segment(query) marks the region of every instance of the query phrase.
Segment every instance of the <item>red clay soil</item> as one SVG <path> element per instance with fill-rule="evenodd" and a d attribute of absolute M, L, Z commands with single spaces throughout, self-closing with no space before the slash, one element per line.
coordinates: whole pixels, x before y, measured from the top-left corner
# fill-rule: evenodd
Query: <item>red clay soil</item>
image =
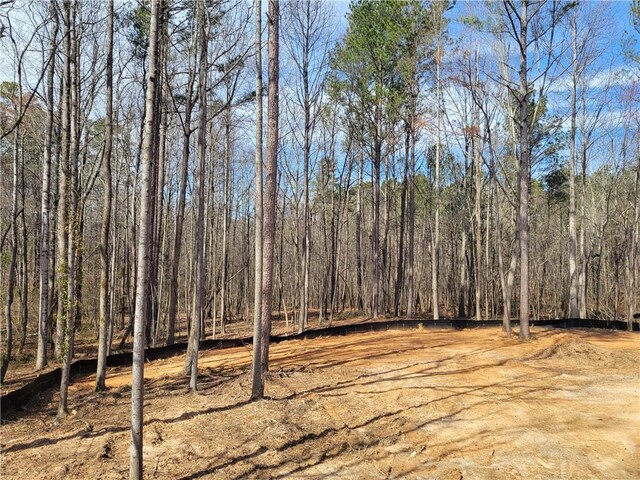
<path fill-rule="evenodd" d="M 640 478 L 640 336 L 625 332 L 533 329 L 534 339 L 526 344 L 502 337 L 497 329 L 454 331 L 393 331 L 284 342 L 272 346 L 272 372 L 267 384 L 268 400 L 248 404 L 250 347 L 206 352 L 201 356 L 201 392 L 191 394 L 181 373 L 183 356 L 148 363 L 145 368 L 146 386 L 144 445 L 145 478 L 222 478 L 335 478 L 358 479 L 414 478 L 455 479 Z M 118 479 L 128 477 L 130 368 L 111 369 L 106 380 L 111 390 L 102 394 L 92 393 L 93 376 L 77 379 L 70 392 L 72 415 L 60 423 L 55 421 L 56 392 L 44 397 L 34 410 L 1 426 L 1 475 L 3 479 L 69 478 Z"/>
<path fill-rule="evenodd" d="M 49 365 L 40 371 L 34 371 L 37 345 L 37 332 L 33 331 L 28 335 L 22 354 L 15 353 L 8 370 L 2 388 L 2 395 L 15 390 L 36 378 L 39 374 L 47 372 L 61 366 L 61 362 L 53 358 L 49 358 Z M 94 329 L 90 324 L 76 332 L 74 346 L 74 359 L 97 358 L 98 347 Z M 227 323 L 224 334 L 220 334 L 220 324 L 217 324 L 216 339 L 242 338 L 251 337 L 253 333 L 253 325 L 250 321 L 240 320 Z M 291 313 L 285 316 L 284 312 L 274 312 L 272 319 L 272 335 L 290 335 L 298 332 L 298 327 L 293 321 Z M 357 312 L 346 311 L 335 316 L 331 324 L 333 326 L 372 322 L 372 318 L 361 315 Z M 308 326 L 307 330 L 329 327 L 328 320 L 320 322 L 318 309 L 311 309 L 309 313 Z M 176 342 L 187 343 L 186 324 L 186 317 L 181 315 L 177 324 Z M 113 353 L 130 352 L 132 348 L 132 338 L 129 334 L 122 350 L 114 350 Z M 120 342 L 126 330 L 115 331 L 113 344 L 115 348 Z M 211 334 L 212 330 L 211 319 L 207 319 L 206 324 L 206 330 L 207 338 L 213 338 Z"/>

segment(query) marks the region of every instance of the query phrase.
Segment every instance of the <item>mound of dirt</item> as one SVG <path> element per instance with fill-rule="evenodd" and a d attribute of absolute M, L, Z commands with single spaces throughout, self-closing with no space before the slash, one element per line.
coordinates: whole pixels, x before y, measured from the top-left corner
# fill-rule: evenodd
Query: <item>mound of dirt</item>
<path fill-rule="evenodd" d="M 570 340 L 553 345 L 543 350 L 533 357 L 536 359 L 550 359 L 578 364 L 588 367 L 592 366 L 623 369 L 636 367 L 640 365 L 639 360 L 640 355 L 631 353 L 612 350 L 579 340 Z"/>

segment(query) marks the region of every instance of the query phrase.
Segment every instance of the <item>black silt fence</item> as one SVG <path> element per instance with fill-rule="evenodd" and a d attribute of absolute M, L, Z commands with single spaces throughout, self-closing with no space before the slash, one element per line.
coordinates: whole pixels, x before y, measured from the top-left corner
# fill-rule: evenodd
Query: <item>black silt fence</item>
<path fill-rule="evenodd" d="M 373 332 L 391 330 L 412 330 L 421 327 L 427 329 L 453 329 L 458 330 L 474 328 L 501 327 L 502 320 L 479 320 L 452 318 L 435 320 L 427 319 L 416 319 L 406 320 L 400 319 L 354 324 L 343 325 L 311 330 L 298 334 L 271 337 L 271 343 L 300 339 L 310 339 L 329 336 L 340 336 L 354 333 Z M 35 379 L 21 387 L 0 397 L 0 415 L 5 416 L 11 412 L 15 412 L 28 405 L 30 401 L 45 390 L 59 385 L 61 380 L 61 367 L 39 375 Z M 628 330 L 628 322 L 593 319 L 553 319 L 551 320 L 531 320 L 530 325 L 570 329 L 578 328 L 620 330 Z M 186 352 L 187 343 L 179 343 L 174 345 L 145 349 L 145 360 L 148 361 L 172 357 Z M 252 337 L 234 339 L 205 340 L 200 343 L 200 350 L 227 349 L 252 344 Z M 71 377 L 95 372 L 97 367 L 97 358 L 75 360 L 71 365 Z M 107 359 L 107 367 L 128 366 L 132 364 L 132 352 L 111 354 Z M 636 322 L 632 323 L 633 331 L 640 331 L 640 324 Z M 518 327 L 519 321 L 511 321 L 512 326 Z"/>

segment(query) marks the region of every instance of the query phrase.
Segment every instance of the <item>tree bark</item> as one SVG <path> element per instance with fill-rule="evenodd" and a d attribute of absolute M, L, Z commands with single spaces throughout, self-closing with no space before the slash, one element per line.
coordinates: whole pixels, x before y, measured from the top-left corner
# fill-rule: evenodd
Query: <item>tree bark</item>
<path fill-rule="evenodd" d="M 376 134 L 374 149 L 373 168 L 373 213 L 372 236 L 372 278 L 371 315 L 373 319 L 378 318 L 380 302 L 380 196 L 381 171 L 382 153 L 382 102 L 381 98 L 375 108 Z"/>
<path fill-rule="evenodd" d="M 28 275 L 29 271 L 28 266 L 29 261 L 28 254 L 28 241 L 27 226 L 25 208 L 25 194 L 26 190 L 25 179 L 24 139 L 24 138 L 24 134 L 21 139 L 20 153 L 21 159 L 20 177 L 21 205 L 21 212 L 20 216 L 21 222 L 21 238 L 22 249 L 21 253 L 20 298 L 21 335 L 18 353 L 22 354 L 26 343 L 28 322 L 28 309 L 29 305 L 28 298 L 29 291 L 28 280 Z"/>
<path fill-rule="evenodd" d="M 522 341 L 530 339 L 529 316 L 529 228 L 530 140 L 529 93 L 527 56 L 528 40 L 528 1 L 523 1 L 521 6 L 520 19 L 520 35 L 519 42 L 520 46 L 519 85 L 518 97 L 519 117 L 519 198 L 518 225 L 520 252 L 520 304 L 519 315 L 520 325 L 519 336 Z"/>
<path fill-rule="evenodd" d="M 576 142 L 577 93 L 578 72 L 577 57 L 578 53 L 577 48 L 577 34 L 575 21 L 575 17 L 571 23 L 572 31 L 572 73 L 571 96 L 570 131 L 569 146 L 570 150 L 569 157 L 569 211 L 568 218 L 569 240 L 569 282 L 570 286 L 569 295 L 569 318 L 578 318 L 580 314 L 578 304 L 578 284 L 577 261 L 576 205 L 575 176 Z"/>
<path fill-rule="evenodd" d="M 587 318 L 587 279 L 588 257 L 586 242 L 586 226 L 587 222 L 586 213 L 586 207 L 587 195 L 586 188 L 587 166 L 587 140 L 581 139 L 581 163 L 582 167 L 581 178 L 581 200 L 580 210 L 581 224 L 579 238 L 579 243 L 578 247 L 580 256 L 578 280 L 578 296 L 579 318 Z"/>
<path fill-rule="evenodd" d="M 269 347 L 271 328 L 274 250 L 276 219 L 278 171 L 277 159 L 279 132 L 278 128 L 279 118 L 278 98 L 279 86 L 279 0 L 268 0 L 268 100 L 267 123 L 266 178 L 263 206 L 264 210 L 263 252 L 262 311 L 262 355 L 261 362 L 263 375 L 269 370 Z"/>
<path fill-rule="evenodd" d="M 109 0 L 108 4 L 107 27 L 106 91 L 105 139 L 102 162 L 104 178 L 104 199 L 103 204 L 100 253 L 101 263 L 99 309 L 100 307 L 100 318 L 96 380 L 95 391 L 102 391 L 106 388 L 105 381 L 109 334 L 110 329 L 109 322 L 109 239 L 111 223 L 112 194 L 111 161 L 113 129 L 113 39 L 114 0 Z"/>
<path fill-rule="evenodd" d="M 262 311 L 261 307 L 262 297 L 263 229 L 263 202 L 262 129 L 263 114 L 262 97 L 263 86 L 262 81 L 262 0 L 255 0 L 255 57 L 256 79 L 256 129 L 255 162 L 255 219 L 254 242 L 254 287 L 253 338 L 252 367 L 252 387 L 251 400 L 263 398 L 264 393 L 264 385 L 261 362 L 262 344 Z"/>
<path fill-rule="evenodd" d="M 71 58 L 71 37 L 69 33 L 70 23 L 69 13 L 65 11 L 69 8 L 68 1 L 66 1 L 63 8 L 64 24 L 63 50 L 63 62 L 61 102 L 60 149 L 58 176 L 58 185 L 57 240 L 57 274 L 58 282 L 56 330 L 54 352 L 56 358 L 61 358 L 63 354 L 63 347 L 66 318 L 67 279 L 68 271 L 67 255 L 68 245 L 67 229 L 68 223 L 69 192 L 70 132 L 70 121 L 71 69 L 70 64 Z"/>
<path fill-rule="evenodd" d="M 411 138 L 408 186 L 407 239 L 407 304 L 406 317 L 410 319 L 414 316 L 415 297 L 414 286 L 414 267 L 415 235 L 415 146 L 416 142 L 415 127 L 415 114 L 412 118 L 411 132 L 410 133 Z"/>
<path fill-rule="evenodd" d="M 474 234 L 473 232 L 475 249 L 474 254 L 474 278 L 475 308 L 475 320 L 482 320 L 481 300 L 482 286 L 482 268 L 481 264 L 482 254 L 482 219 L 481 215 L 482 185 L 482 162 L 480 129 L 478 105 L 474 105 L 472 114 L 473 128 L 474 195 Z M 474 86 L 479 82 L 478 73 L 479 68 L 477 54 L 475 56 L 475 71 L 471 71 L 472 80 L 471 85 Z"/>
<path fill-rule="evenodd" d="M 137 245 L 138 255 L 137 264 L 132 374 L 131 405 L 131 439 L 129 476 L 131 480 L 141 480 L 143 473 L 143 435 L 144 370 L 145 324 L 147 312 L 147 298 L 149 294 L 149 265 L 152 236 L 151 211 L 153 200 L 151 186 L 154 157 L 153 158 L 154 122 L 158 112 L 158 107 L 155 101 L 159 74 L 157 70 L 158 36 L 160 17 L 164 4 L 163 0 L 152 0 L 151 5 L 148 57 L 145 100 L 145 114 L 141 155 L 142 171 L 142 183 L 139 232 Z"/>
<path fill-rule="evenodd" d="M 357 311 L 364 311 L 363 276 L 362 245 L 362 199 L 364 159 L 364 152 L 360 152 L 359 158 L 357 193 L 355 219 L 355 227 L 356 243 L 355 247 L 356 265 L 356 277 L 357 299 Z"/>
<path fill-rule="evenodd" d="M 190 387 L 193 392 L 197 390 L 198 357 L 201 327 L 203 322 L 205 273 L 204 254 L 204 240 L 205 229 L 204 225 L 205 189 L 205 173 L 207 146 L 206 136 L 207 116 L 207 71 L 208 61 L 207 6 L 206 2 L 198 2 L 199 69 L 199 87 L 198 138 L 198 166 L 196 173 L 197 215 L 195 227 L 194 249 L 195 261 L 195 287 L 191 329 L 189 339 L 191 357 L 186 359 L 190 366 Z"/>
<path fill-rule="evenodd" d="M 44 368 L 48 362 L 49 318 L 49 277 L 50 255 L 50 226 L 49 222 L 50 210 L 50 194 L 52 149 L 54 129 L 54 86 L 55 62 L 51 61 L 48 67 L 47 78 L 47 122 L 43 160 L 42 177 L 40 240 L 39 265 L 40 269 L 39 290 L 38 341 L 36 363 L 36 370 Z M 53 25 L 50 35 L 49 55 L 53 58 L 57 49 L 58 20 L 56 2 L 52 0 L 50 6 L 51 17 Z"/>
<path fill-rule="evenodd" d="M 440 234 L 440 175 L 441 153 L 442 106 L 441 63 L 442 54 L 441 37 L 442 12 L 440 12 L 437 22 L 439 27 L 436 51 L 436 125 L 437 132 L 435 155 L 434 182 L 434 216 L 433 231 L 431 249 L 431 275 L 432 303 L 433 319 L 438 320 L 440 315 L 439 308 L 439 278 Z"/>
<path fill-rule="evenodd" d="M 628 257 L 628 263 L 630 267 L 628 273 L 628 301 L 627 318 L 628 328 L 631 332 L 633 328 L 634 315 L 637 303 L 638 294 L 637 290 L 638 280 L 638 241 L 640 225 L 640 155 L 637 160 L 635 175 L 634 194 L 634 209 L 633 220 L 631 224 L 631 246 Z"/>
<path fill-rule="evenodd" d="M 404 243 L 405 221 L 408 185 L 409 179 L 410 136 L 410 132 L 408 128 L 405 134 L 405 152 L 403 177 L 401 199 L 399 240 L 398 241 L 398 252 L 396 270 L 396 278 L 394 296 L 394 316 L 398 318 L 401 312 L 400 307 L 402 287 L 404 279 Z"/>
<path fill-rule="evenodd" d="M 230 104 L 232 97 L 231 87 L 227 84 L 227 105 L 224 115 L 225 142 L 224 153 L 224 202 L 222 238 L 222 268 L 220 294 L 220 322 L 221 334 L 225 334 L 225 328 L 226 318 L 228 314 L 228 290 L 229 242 L 229 231 L 231 219 L 232 192 L 231 191 L 231 150 L 232 146 L 231 131 L 231 109 Z M 215 328 L 215 317 L 214 319 L 214 330 Z"/>
<path fill-rule="evenodd" d="M 78 314 L 78 299 L 77 264 L 81 234 L 79 208 L 79 186 L 78 169 L 80 133 L 79 102 L 80 95 L 79 74 L 79 41 L 76 29 L 76 17 L 78 5 L 71 2 L 66 2 L 65 10 L 68 28 L 66 32 L 70 42 L 69 77 L 69 112 L 70 116 L 68 136 L 69 140 L 69 188 L 68 222 L 66 227 L 68 240 L 67 257 L 67 296 L 64 300 L 66 307 L 66 323 L 63 339 L 63 361 L 60 388 L 60 398 L 57 415 L 58 418 L 64 418 L 68 413 L 68 388 L 70 380 L 70 366 L 73 358 L 76 321 Z"/>
<path fill-rule="evenodd" d="M 18 140 L 20 133 L 20 124 L 14 129 L 13 158 L 13 175 L 11 213 L 11 255 L 9 264 L 7 284 L 7 294 L 5 308 L 5 343 L 4 348 L 0 356 L 0 385 L 4 383 L 4 379 L 11 359 L 13 342 L 12 307 L 14 296 L 18 242 L 17 228 L 18 184 L 19 155 L 18 154 L 19 144 Z"/>
<path fill-rule="evenodd" d="M 309 28 L 305 29 L 305 36 L 303 50 L 302 71 L 303 93 L 304 122 L 303 161 L 304 165 L 303 172 L 303 232 L 302 247 L 303 251 L 302 260 L 302 268 L 303 286 L 301 296 L 301 315 L 299 329 L 300 334 L 306 329 L 308 321 L 309 285 L 310 236 L 309 201 L 309 171 L 311 140 L 311 106 L 309 88 L 309 51 L 311 39 L 309 37 L 309 32 L 310 24 Z M 303 7 L 305 10 L 305 21 L 311 22 L 310 1 L 305 1 Z"/>
<path fill-rule="evenodd" d="M 182 240 L 189 169 L 191 126 L 191 120 L 193 105 L 193 89 L 195 81 L 195 69 L 190 67 L 186 95 L 183 131 L 182 160 L 180 183 L 180 188 L 176 210 L 175 231 L 171 264 L 171 274 L 169 290 L 168 323 L 166 345 L 172 345 L 175 341 L 175 328 L 177 317 L 179 270 L 182 246 Z"/>

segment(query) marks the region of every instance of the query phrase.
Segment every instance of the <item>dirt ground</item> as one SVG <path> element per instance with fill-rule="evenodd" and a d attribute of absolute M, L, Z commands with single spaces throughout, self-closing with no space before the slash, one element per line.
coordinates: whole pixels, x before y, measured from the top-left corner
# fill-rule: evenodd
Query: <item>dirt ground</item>
<path fill-rule="evenodd" d="M 569 331 L 533 328 L 534 340 L 524 344 L 502 337 L 497 329 L 454 331 L 431 330 L 393 331 L 284 342 L 272 346 L 272 372 L 266 388 L 270 399 L 248 404 L 250 347 L 204 352 L 200 359 L 201 392 L 190 394 L 180 374 L 183 356 L 148 363 L 145 368 L 146 386 L 144 445 L 145 478 L 181 479 L 192 478 L 239 479 L 243 478 L 454 479 L 638 478 L 640 474 L 640 335 L 605 331 Z M 69 478 L 118 479 L 128 477 L 130 368 L 110 369 L 107 380 L 110 390 L 103 394 L 92 393 L 93 377 L 76 378 L 69 397 L 73 414 L 60 424 L 55 421 L 56 394 L 50 391 L 30 413 L 6 422 L 1 428 L 1 478 Z"/>
<path fill-rule="evenodd" d="M 37 331 L 33 331 L 27 336 L 23 352 L 19 353 L 14 350 L 13 358 L 9 366 L 2 389 L 3 394 L 17 389 L 31 381 L 39 374 L 44 373 L 61 366 L 61 362 L 53 358 L 49 358 L 49 365 L 40 371 L 34 371 L 37 346 Z M 309 309 L 308 330 L 348 324 L 371 322 L 372 318 L 364 316 L 360 312 L 345 311 L 335 316 L 330 326 L 327 319 L 320 321 L 318 309 Z M 98 346 L 95 331 L 95 326 L 86 325 L 75 334 L 74 350 L 74 359 L 91 358 L 97 357 Z M 212 337 L 212 321 L 209 317 L 206 322 L 206 338 L 214 338 L 221 339 L 250 337 L 253 333 L 253 323 L 242 319 L 226 324 L 225 333 L 220 333 L 220 326 L 217 322 L 216 336 Z M 272 335 L 285 335 L 297 333 L 298 327 L 293 321 L 290 311 L 288 317 L 283 312 L 274 312 L 272 319 Z M 126 330 L 114 331 L 114 353 L 127 352 L 132 351 L 132 336 L 128 336 L 123 349 L 115 349 L 119 344 Z M 176 342 L 187 343 L 186 317 L 183 313 L 178 319 L 176 334 Z M 13 349 L 18 349 L 16 344 Z"/>

